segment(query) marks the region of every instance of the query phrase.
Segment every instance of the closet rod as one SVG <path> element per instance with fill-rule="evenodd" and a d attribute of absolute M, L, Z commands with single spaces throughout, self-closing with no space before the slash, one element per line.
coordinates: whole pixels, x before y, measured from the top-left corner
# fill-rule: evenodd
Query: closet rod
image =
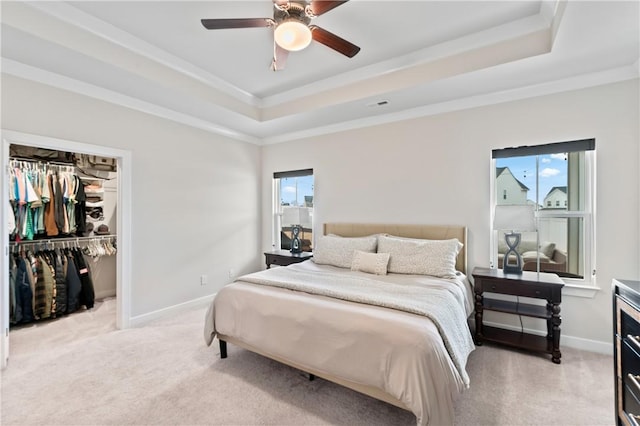
<path fill-rule="evenodd" d="M 25 162 L 34 163 L 40 165 L 51 165 L 71 167 L 76 167 L 76 164 L 73 162 L 67 162 L 52 160 L 52 161 L 41 159 L 35 159 L 16 157 L 10 157 L 9 160 L 11 162 Z"/>
<path fill-rule="evenodd" d="M 111 234 L 107 235 L 101 235 L 82 237 L 67 237 L 63 238 L 43 239 L 32 240 L 14 241 L 10 241 L 10 246 L 30 244 L 47 244 L 59 242 L 84 242 L 93 240 L 114 239 L 118 236 L 116 235 Z"/>

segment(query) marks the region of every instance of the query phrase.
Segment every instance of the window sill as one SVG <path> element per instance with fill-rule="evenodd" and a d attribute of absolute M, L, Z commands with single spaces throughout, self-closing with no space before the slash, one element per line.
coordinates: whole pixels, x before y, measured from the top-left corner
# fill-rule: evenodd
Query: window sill
<path fill-rule="evenodd" d="M 570 283 L 565 282 L 565 285 L 562 290 L 563 296 L 568 296 L 588 298 L 594 298 L 597 293 L 601 288 L 596 286 L 586 285 L 582 285 Z"/>

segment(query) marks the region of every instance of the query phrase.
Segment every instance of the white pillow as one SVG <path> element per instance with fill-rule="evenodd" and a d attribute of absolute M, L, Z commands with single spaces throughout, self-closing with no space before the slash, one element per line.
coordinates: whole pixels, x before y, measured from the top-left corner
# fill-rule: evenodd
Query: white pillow
<path fill-rule="evenodd" d="M 380 236 L 378 240 L 378 252 L 391 254 L 387 271 L 394 273 L 428 275 L 445 278 L 456 278 L 456 273 L 455 265 L 457 256 L 463 246 L 457 239 L 441 240 L 431 240 L 411 239 Z"/>
<path fill-rule="evenodd" d="M 390 253 L 372 253 L 356 250 L 355 249 L 351 266 L 351 271 L 358 271 L 380 275 L 387 275 L 387 268 L 390 256 Z"/>
<path fill-rule="evenodd" d="M 318 264 L 326 264 L 343 268 L 351 268 L 354 251 L 359 250 L 365 252 L 376 253 L 377 237 L 368 237 L 352 238 L 332 236 L 322 236 L 317 240 L 313 250 L 313 261 Z"/>

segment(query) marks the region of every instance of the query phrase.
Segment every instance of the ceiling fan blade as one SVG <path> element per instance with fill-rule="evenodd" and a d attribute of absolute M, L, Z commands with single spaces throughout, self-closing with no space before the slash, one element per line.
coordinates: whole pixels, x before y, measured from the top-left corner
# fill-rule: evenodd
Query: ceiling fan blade
<path fill-rule="evenodd" d="M 275 71 L 283 70 L 285 68 L 287 59 L 289 54 L 289 51 L 280 47 L 274 40 L 274 56 L 271 67 L 272 70 Z"/>
<path fill-rule="evenodd" d="M 341 1 L 319 0 L 312 0 L 310 5 L 314 15 L 318 16 L 327 12 L 338 6 L 342 5 L 342 4 L 347 2 L 348 0 Z"/>
<path fill-rule="evenodd" d="M 223 29 L 245 28 L 260 27 L 267 27 L 271 25 L 271 18 L 232 18 L 230 19 L 201 19 L 201 23 L 205 28 L 210 30 Z"/>
<path fill-rule="evenodd" d="M 360 51 L 360 47 L 359 47 L 328 31 L 320 27 L 314 25 L 308 26 L 312 31 L 312 38 L 316 41 L 350 58 L 356 55 Z"/>

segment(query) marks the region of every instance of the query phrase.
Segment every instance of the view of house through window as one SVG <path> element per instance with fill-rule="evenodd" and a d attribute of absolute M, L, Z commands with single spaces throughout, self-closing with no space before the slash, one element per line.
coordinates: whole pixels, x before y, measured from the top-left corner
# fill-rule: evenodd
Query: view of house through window
<path fill-rule="evenodd" d="M 314 185 L 313 169 L 274 173 L 274 194 L 275 208 L 274 222 L 276 231 L 274 237 L 275 244 L 279 244 L 279 248 L 285 250 L 291 250 L 292 227 L 298 225 L 301 229 L 299 236 L 303 251 L 312 251 L 313 233 Z"/>
<path fill-rule="evenodd" d="M 595 147 L 595 141 L 587 140 L 592 145 L 579 141 L 493 151 L 495 167 L 495 205 L 529 205 L 536 213 L 537 232 L 523 232 L 518 250 L 522 257 L 524 270 L 537 271 L 552 272 L 564 277 L 582 280 L 590 279 L 593 248 L 592 214 L 593 210 L 593 179 L 587 158 Z M 504 231 L 497 231 L 497 238 L 497 267 L 502 267 L 507 246 L 504 240 Z"/>

